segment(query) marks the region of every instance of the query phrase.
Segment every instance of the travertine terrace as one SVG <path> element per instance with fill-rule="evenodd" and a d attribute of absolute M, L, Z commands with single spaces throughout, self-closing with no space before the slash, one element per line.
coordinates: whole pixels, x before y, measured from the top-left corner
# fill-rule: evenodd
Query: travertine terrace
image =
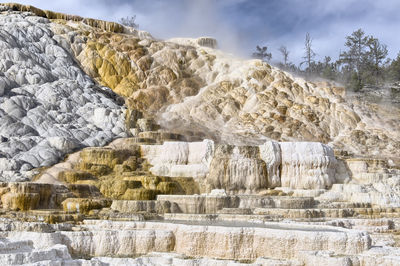
<path fill-rule="evenodd" d="M 259 60 L 242 60 L 217 50 L 217 41 L 212 38 L 157 40 L 148 33 L 114 23 L 68 15 L 17 4 L 0 4 L 0 264 L 55 265 L 400 265 L 400 239 L 398 235 L 400 222 L 400 109 L 394 105 L 385 106 L 347 95 L 345 89 L 328 83 L 312 83 L 286 73 Z"/>

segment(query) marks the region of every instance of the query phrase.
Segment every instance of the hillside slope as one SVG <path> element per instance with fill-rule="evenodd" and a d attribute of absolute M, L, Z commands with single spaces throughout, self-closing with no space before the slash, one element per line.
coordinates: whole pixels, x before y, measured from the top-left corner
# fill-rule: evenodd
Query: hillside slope
<path fill-rule="evenodd" d="M 386 157 L 400 157 L 400 141 L 399 108 L 395 105 L 388 109 L 356 97 L 347 97 L 344 89 L 327 83 L 312 83 L 293 76 L 258 60 L 242 60 L 209 47 L 215 44 L 213 39 L 175 39 L 168 41 L 156 40 L 148 33 L 124 27 L 118 24 L 66 15 L 15 4 L 2 4 L 0 17 L 2 42 L 0 82 L 1 102 L 1 168 L 3 179 L 8 179 L 17 172 L 50 165 L 58 161 L 64 154 L 83 146 L 102 146 L 114 138 L 134 135 L 138 113 L 142 113 L 145 118 L 155 119 L 162 129 L 185 135 L 187 140 L 209 138 L 217 142 L 232 144 L 261 144 L 267 140 L 286 141 L 319 141 L 330 145 L 344 155 Z M 119 104 L 116 94 L 124 98 L 127 109 Z"/>
<path fill-rule="evenodd" d="M 344 150 L 356 155 L 384 155 L 399 156 L 399 136 L 398 111 L 382 113 L 374 106 L 346 96 L 344 88 L 336 87 L 328 83 L 312 83 L 293 76 L 258 60 L 242 60 L 214 49 L 201 45 L 205 39 L 173 39 L 169 41 L 161 41 L 153 39 L 147 34 L 130 29 L 132 33 L 116 33 L 88 27 L 82 23 L 59 21 L 53 21 L 61 24 L 53 26 L 54 32 L 64 37 L 65 47 L 73 53 L 86 72 L 104 86 L 109 87 L 124 98 L 129 109 L 141 111 L 148 117 L 154 118 L 166 129 L 187 135 L 202 138 L 209 138 L 226 143 L 245 144 L 261 143 L 267 139 L 282 141 L 316 141 L 331 143 L 333 147 Z"/>

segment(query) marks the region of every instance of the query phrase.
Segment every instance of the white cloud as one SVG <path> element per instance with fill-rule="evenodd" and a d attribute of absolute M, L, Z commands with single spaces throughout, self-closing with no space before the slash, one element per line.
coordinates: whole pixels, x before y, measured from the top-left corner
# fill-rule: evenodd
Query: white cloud
<path fill-rule="evenodd" d="M 223 48 L 249 55 L 256 44 L 265 44 L 269 46 L 273 54 L 273 59 L 280 59 L 278 50 L 280 45 L 286 45 L 291 52 L 290 59 L 298 64 L 303 54 L 303 45 L 305 33 L 309 31 L 314 40 L 314 49 L 319 54 L 321 59 L 326 55 L 336 59 L 340 49 L 344 49 L 345 36 L 362 27 L 366 33 L 374 35 L 389 47 L 390 56 L 394 58 L 400 49 L 400 38 L 397 34 L 400 24 L 400 17 L 397 13 L 400 8 L 400 0 L 387 0 L 383 1 L 369 0 L 362 1 L 356 0 L 257 0 L 152 0 L 145 1 L 133 0 L 71 0 L 67 1 L 53 0 L 19 0 L 20 3 L 29 4 L 45 9 L 83 16 L 115 21 L 124 16 L 137 15 L 137 20 L 141 29 L 146 30 L 155 36 L 162 38 L 211 35 L 218 39 Z M 238 9 L 247 4 L 251 9 Z M 236 13 L 230 14 L 229 12 L 236 8 Z"/>

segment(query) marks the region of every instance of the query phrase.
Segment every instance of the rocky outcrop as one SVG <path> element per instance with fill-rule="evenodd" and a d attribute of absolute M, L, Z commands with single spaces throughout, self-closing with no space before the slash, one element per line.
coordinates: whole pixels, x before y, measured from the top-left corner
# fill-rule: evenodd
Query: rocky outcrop
<path fill-rule="evenodd" d="M 282 158 L 281 149 L 279 143 L 271 141 L 267 141 L 262 145 L 259 146 L 261 159 L 266 163 L 268 178 L 268 187 L 273 188 L 281 186 L 281 170 Z"/>
<path fill-rule="evenodd" d="M 337 162 L 332 148 L 321 143 L 303 142 L 275 142 L 269 141 L 259 146 L 240 146 L 215 144 L 211 141 L 206 140 L 202 142 L 166 142 L 162 145 L 141 145 L 142 154 L 152 166 L 150 170 L 153 174 L 164 176 L 192 176 L 200 183 L 201 191 L 208 192 L 214 189 L 223 189 L 229 194 L 251 193 L 257 193 L 268 188 L 287 187 L 294 189 L 322 189 L 329 188 L 335 181 Z"/>
<path fill-rule="evenodd" d="M 23 171 L 25 176 L 31 177 L 34 173 L 25 173 L 28 169 L 53 164 L 64 155 L 64 150 L 72 151 L 81 145 L 100 146 L 118 136 L 135 135 L 140 127 L 138 119 L 156 118 L 163 128 L 197 140 L 207 137 L 228 144 L 263 144 L 268 138 L 280 141 L 320 141 L 351 153 L 361 154 L 368 153 L 396 156 L 399 145 L 398 126 L 390 114 L 397 114 L 396 110 L 384 110 L 378 106 L 365 104 L 350 97 L 346 99 L 344 89 L 326 83 L 314 84 L 292 76 L 257 60 L 244 61 L 228 56 L 220 51 L 200 45 L 214 46 L 214 41 L 208 37 L 195 40 L 175 39 L 168 42 L 154 40 L 149 35 L 115 24 L 56 13 L 18 4 L 2 5 L 2 18 L 9 16 L 14 19 L 3 28 L 10 34 L 2 49 L 18 48 L 18 56 L 3 52 L 5 76 L 0 91 L 5 95 L 0 107 L 4 114 L 2 143 L 7 153 L 2 159 L 1 170 L 5 180 Z M 124 117 L 124 111 L 112 97 L 105 100 L 110 93 L 107 89 L 97 86 L 79 68 L 74 59 L 78 60 L 84 71 L 97 82 L 112 89 L 116 93 L 125 98 L 129 110 Z M 33 31 L 22 31 L 23 35 L 8 40 L 14 34 L 12 28 L 19 24 L 32 26 Z M 279 179 L 267 177 L 271 187 L 279 186 Z M 13 148 L 22 145 L 22 150 L 30 153 L 22 155 Z M 70 101 L 60 99 L 63 95 L 72 95 Z M 20 69 L 14 79 L 11 74 L 16 68 Z M 43 54 L 44 58 L 34 58 L 31 54 Z M 49 122 L 35 126 L 42 119 Z M 142 111 L 143 117 L 137 117 L 137 111 Z M 30 40 L 23 44 L 18 38 Z M 46 50 L 38 40 L 45 41 Z M 24 48 L 25 43 L 31 43 L 30 48 Z M 25 138 L 13 139 L 14 134 Z M 139 138 L 145 139 L 147 134 L 142 134 Z M 15 86 L 22 86 L 19 92 Z"/>
<path fill-rule="evenodd" d="M 147 200 L 143 201 L 131 200 L 113 200 L 111 207 L 111 209 L 122 213 L 137 213 L 142 212 L 149 213 L 153 213 L 157 211 L 157 205 L 156 201 Z"/>
<path fill-rule="evenodd" d="M 228 211 L 237 209 L 239 214 L 244 214 L 244 212 L 252 213 L 255 209 L 266 208 L 291 209 L 300 209 L 313 208 L 315 204 L 313 198 L 307 197 L 275 196 L 236 195 L 238 196 L 228 195 L 220 195 L 212 193 L 207 195 L 159 195 L 157 198 L 158 211 L 165 213 L 203 214 L 210 214 L 223 213 Z"/>
<path fill-rule="evenodd" d="M 319 200 L 331 202 L 332 201 L 343 201 L 359 203 L 369 204 L 373 206 L 392 207 L 400 207 L 400 192 L 399 187 L 400 183 L 400 179 L 399 174 L 395 176 L 372 183 L 366 184 L 349 183 L 345 184 L 334 184 L 331 189 L 318 197 Z"/>
<path fill-rule="evenodd" d="M 266 163 L 260 158 L 259 148 L 256 146 L 244 146 L 222 145 L 216 146 L 214 155 L 210 167 L 210 172 L 207 178 L 207 191 L 211 191 L 213 189 L 223 189 L 230 193 L 254 193 L 267 188 L 268 186 Z"/>
<path fill-rule="evenodd" d="M 0 194 L 1 198 L 2 208 L 8 210 L 18 210 L 23 211 L 37 209 L 56 209 L 60 208 L 62 201 L 70 197 L 74 197 L 73 193 L 66 187 L 62 185 L 41 184 L 26 182 L 20 183 L 14 182 L 16 183 L 0 183 L 1 189 Z"/>
<path fill-rule="evenodd" d="M 326 143 L 331 142 L 336 148 L 360 155 L 367 153 L 398 156 L 399 139 L 397 118 L 398 108 L 394 107 L 390 109 L 371 103 L 365 103 L 357 98 L 345 96 L 345 89 L 326 83 L 312 83 L 293 76 L 258 60 L 243 61 L 211 48 L 200 45 L 214 46 L 214 40 L 207 38 L 201 38 L 197 40 L 185 39 L 173 39 L 167 42 L 155 40 L 143 32 L 132 31 L 128 34 L 123 34 L 102 22 L 87 23 L 83 20 L 61 15 L 51 23 L 57 42 L 77 59 L 88 74 L 102 85 L 107 86 L 125 98 L 130 111 L 129 116 L 137 111 L 142 111 L 147 118 L 156 118 L 163 128 L 188 136 L 213 139 L 228 144 L 236 144 L 247 145 L 264 143 L 267 138 L 279 141 L 316 141 Z M 37 13 L 32 7 L 13 7 Z M 75 20 L 67 23 L 65 19 Z"/>
<path fill-rule="evenodd" d="M 372 158 L 349 158 L 345 160 L 345 165 L 348 170 L 349 176 L 355 181 L 362 184 L 367 184 L 377 182 L 389 178 L 393 175 L 399 172 L 395 170 L 389 171 L 390 166 L 389 168 L 387 160 Z"/>
<path fill-rule="evenodd" d="M 70 255 L 66 246 L 64 245 L 55 245 L 51 247 L 40 249 L 35 249 L 33 246 L 33 242 L 29 240 L 13 241 L 8 239 L 0 239 L 1 247 L 0 263 L 3 265 L 20 265 L 27 264 L 46 265 L 50 265 L 50 262 L 55 263 L 73 263 Z"/>
<path fill-rule="evenodd" d="M 44 18 L 35 16 L 29 13 L 1 13 L 0 18 L 0 45 L 2 52 L 0 56 L 0 151 L 0 180 L 7 181 L 21 178 L 31 178 L 33 173 L 27 172 L 35 168 L 49 166 L 55 163 L 66 154 L 80 147 L 103 145 L 119 136 L 126 136 L 124 122 L 125 108 L 121 106 L 108 88 L 98 86 L 79 67 L 76 63 L 74 57 L 59 45 L 51 28 L 51 22 Z"/>
<path fill-rule="evenodd" d="M 398 189 L 400 182 L 400 169 L 389 167 L 387 160 L 372 158 L 348 158 L 346 159 L 339 160 L 340 164 L 339 173 L 348 177 L 344 180 L 337 179 L 339 184 L 333 184 L 332 189 L 322 194 L 318 197 L 321 201 L 344 201 L 368 204 L 373 206 L 392 207 L 400 207 L 400 190 Z"/>
<path fill-rule="evenodd" d="M 207 47 L 215 49 L 218 47 L 217 40 L 211 37 L 200 37 L 196 39 L 186 38 L 174 38 L 167 40 L 170 42 L 177 43 L 182 45 L 198 47 L 199 46 Z"/>
<path fill-rule="evenodd" d="M 303 142 L 296 142 L 288 143 L 282 142 L 280 145 L 282 153 L 282 171 L 281 182 L 283 187 L 287 187 L 299 189 L 314 189 L 329 188 L 335 181 L 335 170 L 337 162 L 333 152 L 333 149 L 328 146 L 321 143 Z"/>
<path fill-rule="evenodd" d="M 87 18 L 83 18 L 79 16 L 66 14 L 55 12 L 48 10 L 42 10 L 30 5 L 23 5 L 15 3 L 5 3 L 1 5 L 5 10 L 9 9 L 13 11 L 30 12 L 37 16 L 42 17 L 49 19 L 64 20 L 70 21 L 81 22 L 89 26 L 97 28 L 108 31 L 119 33 L 124 32 L 124 26 L 114 22 L 110 22 L 94 19 Z"/>
<path fill-rule="evenodd" d="M 100 198 L 68 198 L 62 202 L 63 209 L 67 212 L 75 212 L 80 213 L 87 214 L 92 210 L 96 209 L 100 209 L 108 207 L 110 207 L 112 201 L 108 199 Z"/>
<path fill-rule="evenodd" d="M 158 194 L 190 194 L 199 193 L 199 186 L 191 176 L 172 176 L 152 174 L 148 169 L 150 166 L 145 158 L 140 157 L 144 150 L 140 147 L 146 147 L 149 152 L 151 148 L 164 147 L 159 145 L 150 146 L 141 144 L 137 138 L 127 138 L 117 140 L 104 147 L 96 147 L 86 148 L 76 153 L 69 156 L 66 161 L 58 164 L 45 170 L 42 174 L 38 176 L 35 182 L 40 183 L 53 183 L 64 184 L 75 193 L 75 198 L 63 203 L 65 211 L 76 211 L 83 208 L 76 207 L 81 203 L 85 206 L 95 206 L 104 207 L 112 203 L 101 199 L 94 201 L 85 201 L 86 197 L 108 198 L 118 200 L 154 200 Z M 168 153 L 163 158 L 177 163 L 181 160 L 182 153 L 168 158 Z M 190 162 L 195 162 L 202 163 L 196 158 L 196 154 L 190 156 Z M 158 149 L 162 155 L 164 151 Z M 189 143 L 176 143 L 189 145 Z"/>
<path fill-rule="evenodd" d="M 152 251 L 161 252 L 174 252 L 191 257 L 202 257 L 207 256 L 220 259 L 247 260 L 254 260 L 259 257 L 266 257 L 278 259 L 294 259 L 299 258 L 299 250 L 317 251 L 322 250 L 330 250 L 336 254 L 347 255 L 356 255 L 370 248 L 371 244 L 370 236 L 366 233 L 353 230 L 335 228 L 324 226 L 290 225 L 282 226 L 272 223 L 259 227 L 254 228 L 217 225 L 207 226 L 201 224 L 187 225 L 176 223 L 144 222 L 85 221 L 81 231 L 62 230 L 55 233 L 15 233 L 11 231 L 5 235 L 16 240 L 24 238 L 32 240 L 35 247 L 42 248 L 58 244 L 66 245 L 72 254 L 77 255 L 89 254 L 93 256 L 105 256 L 111 254 L 122 256 L 144 254 Z M 43 243 L 43 237 L 46 237 L 47 241 Z"/>
<path fill-rule="evenodd" d="M 149 163 L 154 166 L 150 170 L 153 174 L 157 175 L 173 177 L 184 177 L 205 178 L 209 171 L 211 160 L 214 153 L 214 143 L 210 140 L 205 140 L 202 142 L 166 142 L 162 145 L 141 145 L 141 153 L 143 157 L 147 159 Z"/>

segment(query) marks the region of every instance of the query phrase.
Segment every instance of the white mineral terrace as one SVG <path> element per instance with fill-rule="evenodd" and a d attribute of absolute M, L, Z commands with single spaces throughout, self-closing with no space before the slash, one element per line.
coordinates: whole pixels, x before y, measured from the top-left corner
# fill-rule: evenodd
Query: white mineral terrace
<path fill-rule="evenodd" d="M 148 33 L 115 23 L 78 17 L 16 4 L 0 4 L 0 265 L 60 266 L 153 265 L 198 266 L 202 265 L 345 266 L 400 265 L 400 109 L 395 105 L 368 102 L 365 98 L 346 95 L 346 89 L 327 82 L 310 82 L 285 72 L 260 60 L 243 60 L 218 50 L 217 41 L 210 37 L 157 40 Z"/>

